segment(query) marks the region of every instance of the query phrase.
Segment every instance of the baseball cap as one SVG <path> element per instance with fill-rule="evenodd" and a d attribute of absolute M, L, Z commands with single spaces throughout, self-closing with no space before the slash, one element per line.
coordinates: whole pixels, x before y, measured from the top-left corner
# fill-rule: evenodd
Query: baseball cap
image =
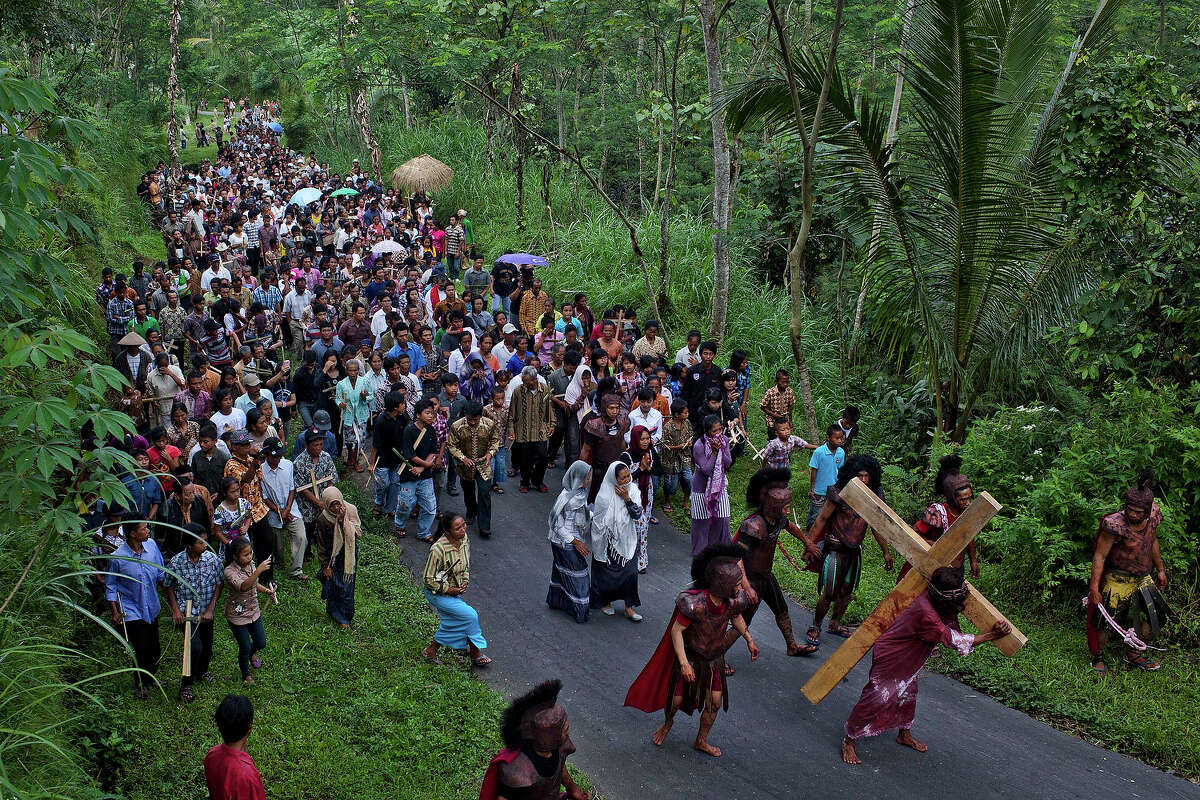
<path fill-rule="evenodd" d="M 278 437 L 268 437 L 264 442 L 262 448 L 262 453 L 269 456 L 282 455 L 285 451 L 284 445 Z"/>
<path fill-rule="evenodd" d="M 231 434 L 230 443 L 233 445 L 249 445 L 252 441 L 251 436 L 248 430 L 243 429 L 241 430 L 235 431 Z"/>
<path fill-rule="evenodd" d="M 244 386 L 259 386 L 262 382 L 258 375 L 253 372 L 249 372 L 243 377 L 242 381 Z"/>
<path fill-rule="evenodd" d="M 514 333 L 519 332 L 517 328 L 514 324 L 510 323 L 506 323 L 501 332 L 505 334 L 510 333 Z"/>
<path fill-rule="evenodd" d="M 320 433 L 328 432 L 331 428 L 331 417 L 327 411 L 321 410 L 313 414 L 313 428 Z"/>

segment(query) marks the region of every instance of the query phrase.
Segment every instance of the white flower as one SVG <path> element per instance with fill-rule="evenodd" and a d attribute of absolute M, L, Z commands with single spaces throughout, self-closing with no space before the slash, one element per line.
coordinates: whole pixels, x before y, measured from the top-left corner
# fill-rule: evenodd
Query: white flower
<path fill-rule="evenodd" d="M 1031 431 L 1035 429 L 1035 426 L 1032 424 L 1024 426 L 1023 425 L 1023 430 L 1026 431 Z"/>

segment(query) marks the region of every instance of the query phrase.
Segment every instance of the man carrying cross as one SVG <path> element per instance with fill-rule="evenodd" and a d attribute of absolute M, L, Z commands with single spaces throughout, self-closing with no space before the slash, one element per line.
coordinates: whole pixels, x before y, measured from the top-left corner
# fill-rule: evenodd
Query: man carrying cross
<path fill-rule="evenodd" d="M 842 758 L 845 763 L 853 765 L 862 763 L 856 752 L 856 740 L 898 728 L 897 742 L 920 752 L 927 752 L 927 746 L 912 736 L 911 729 L 915 715 L 919 673 L 939 643 L 966 656 L 979 644 L 1000 639 L 1011 632 L 1011 624 L 1002 620 L 996 621 L 989 631 L 973 636 L 960 632 L 958 617 L 965 605 L 969 591 L 960 568 L 942 567 L 934 572 L 926 591 L 906 608 L 875 644 L 869 680 L 845 725 L 845 737 L 842 743 Z"/>
<path fill-rule="evenodd" d="M 317 515 L 324 507 L 320 499 L 320 495 L 324 488 L 335 484 L 338 479 L 337 469 L 331 455 L 324 450 L 325 438 L 322 431 L 315 426 L 305 432 L 305 449 L 293 461 L 293 472 L 296 485 L 296 496 L 306 527 L 311 527 L 314 523 Z"/>

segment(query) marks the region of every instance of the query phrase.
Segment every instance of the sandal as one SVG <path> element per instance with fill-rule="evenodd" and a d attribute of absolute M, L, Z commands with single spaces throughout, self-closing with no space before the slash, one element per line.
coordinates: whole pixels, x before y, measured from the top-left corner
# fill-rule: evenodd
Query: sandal
<path fill-rule="evenodd" d="M 425 661 L 433 665 L 439 666 L 443 663 L 437 655 L 438 654 L 430 655 L 423 650 L 421 654 Z"/>
<path fill-rule="evenodd" d="M 651 516 L 649 520 L 650 524 L 654 525 L 658 525 L 659 521 L 657 517 Z"/>
<path fill-rule="evenodd" d="M 674 508 L 669 504 L 665 504 L 663 508 L 664 511 L 669 514 L 674 512 Z"/>
<path fill-rule="evenodd" d="M 472 665 L 481 668 L 486 667 L 494 661 L 491 658 L 485 655 L 481 655 L 472 659 L 471 658 Z"/>
<path fill-rule="evenodd" d="M 180 700 L 187 703 L 190 703 L 196 698 L 192 687 L 188 686 L 186 687 L 181 687 L 178 695 Z"/>
<path fill-rule="evenodd" d="M 821 643 L 820 629 L 814 627 L 810 627 L 807 632 L 806 637 L 807 643 L 815 647 L 819 647 Z"/>
<path fill-rule="evenodd" d="M 493 493 L 500 495 L 504 494 L 504 489 L 499 486 L 493 485 L 492 489 Z"/>
<path fill-rule="evenodd" d="M 828 628 L 828 632 L 843 638 L 849 638 L 854 634 L 854 629 L 841 625 L 839 625 L 836 629 L 832 627 Z"/>
<path fill-rule="evenodd" d="M 1123 659 L 1126 665 L 1145 671 L 1157 671 L 1161 665 L 1151 656 L 1143 654 L 1134 654 L 1126 653 Z"/>
<path fill-rule="evenodd" d="M 404 527 L 394 526 L 392 533 L 395 538 L 403 538 L 407 537 L 408 533 Z"/>
<path fill-rule="evenodd" d="M 415 537 L 417 541 L 426 544 L 432 544 L 434 540 L 432 536 L 421 536 L 419 535 Z"/>
<path fill-rule="evenodd" d="M 734 675 L 736 672 L 735 668 L 728 664 L 726 664 L 724 668 L 724 674 L 726 677 Z"/>
<path fill-rule="evenodd" d="M 1094 672 L 1099 675 L 1107 675 L 1110 671 L 1108 666 L 1102 657 L 1096 657 L 1092 662 L 1091 667 Z"/>

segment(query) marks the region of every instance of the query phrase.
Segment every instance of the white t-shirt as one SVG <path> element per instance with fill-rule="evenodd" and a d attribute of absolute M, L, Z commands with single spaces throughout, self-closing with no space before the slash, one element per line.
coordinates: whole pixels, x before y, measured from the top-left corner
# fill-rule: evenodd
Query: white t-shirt
<path fill-rule="evenodd" d="M 246 416 L 244 412 L 235 406 L 228 415 L 224 414 L 218 410 L 211 415 L 210 420 L 217 428 L 218 434 L 220 436 L 226 433 L 241 430 L 246 427 Z"/>
<path fill-rule="evenodd" d="M 677 352 L 675 358 L 674 363 L 678 364 L 682 364 L 689 367 L 699 363 L 701 360 L 699 346 L 693 354 L 686 345 Z"/>
<path fill-rule="evenodd" d="M 231 280 L 231 275 L 228 269 L 224 267 L 218 267 L 215 271 L 210 267 L 202 273 L 201 280 L 201 286 L 202 290 L 207 291 L 210 289 L 212 281 L 217 278 L 227 281 Z"/>

